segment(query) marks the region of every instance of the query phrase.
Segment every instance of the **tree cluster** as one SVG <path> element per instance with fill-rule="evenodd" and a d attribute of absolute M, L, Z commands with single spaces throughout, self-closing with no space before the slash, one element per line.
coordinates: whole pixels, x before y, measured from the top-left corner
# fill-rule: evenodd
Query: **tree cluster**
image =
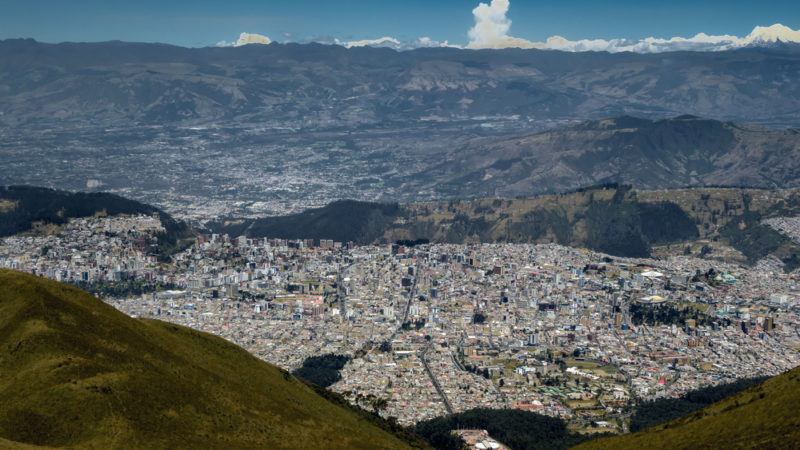
<path fill-rule="evenodd" d="M 485 429 L 494 438 L 513 449 L 561 449 L 568 448 L 586 440 L 596 437 L 596 435 L 586 436 L 570 433 L 563 420 L 526 411 L 518 410 L 478 408 L 421 422 L 414 427 L 414 431 L 438 449 L 462 449 L 464 441 L 450 432 L 459 429 Z"/>
<path fill-rule="evenodd" d="M 421 239 L 410 240 L 404 239 L 395 241 L 398 246 L 410 247 L 413 247 L 417 245 L 422 245 L 430 243 L 430 240 L 426 238 L 419 238 Z"/>
<path fill-rule="evenodd" d="M 713 323 L 714 319 L 688 306 L 680 309 L 668 304 L 654 305 L 645 305 L 633 302 L 629 309 L 633 324 L 638 325 L 644 324 L 649 325 L 659 325 L 663 324 L 684 326 L 687 319 L 694 319 L 697 325 L 709 326 Z"/>
<path fill-rule="evenodd" d="M 694 221 L 676 204 L 670 202 L 650 203 L 631 201 L 595 201 L 589 207 L 585 216 L 589 230 L 586 243 L 588 247 L 610 254 L 633 257 L 649 257 L 651 245 L 682 241 L 696 238 L 698 234 Z"/>
<path fill-rule="evenodd" d="M 233 228 L 229 228 L 220 222 L 209 225 L 213 231 L 234 235 L 246 232 L 250 236 L 289 239 L 330 239 L 341 242 L 353 241 L 360 244 L 370 244 L 382 235 L 394 221 L 403 212 L 398 203 L 386 204 L 347 200 L 334 202 L 321 208 L 312 209 L 295 214 L 285 216 L 262 218 L 251 221 L 243 221 Z"/>
<path fill-rule="evenodd" d="M 293 375 L 311 382 L 323 387 L 327 387 L 335 383 L 341 379 L 340 371 L 351 358 L 344 355 L 329 354 L 318 356 L 312 356 L 305 359 L 301 367 L 292 372 Z"/>
<path fill-rule="evenodd" d="M 76 287 L 101 298 L 111 297 L 120 298 L 138 296 L 149 293 L 165 290 L 177 290 L 178 286 L 170 283 L 152 282 L 137 280 L 130 280 L 128 281 L 100 281 L 96 282 L 80 281 L 69 283 Z"/>

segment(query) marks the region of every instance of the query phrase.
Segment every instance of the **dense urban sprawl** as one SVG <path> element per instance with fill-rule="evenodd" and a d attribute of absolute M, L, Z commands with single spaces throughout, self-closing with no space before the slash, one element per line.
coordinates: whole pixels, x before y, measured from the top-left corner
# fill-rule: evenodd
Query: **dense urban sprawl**
<path fill-rule="evenodd" d="M 158 318 L 226 337 L 266 361 L 290 370 L 300 367 L 308 356 L 337 353 L 351 357 L 332 388 L 361 406 L 378 405 L 381 414 L 405 424 L 476 407 L 525 409 L 578 422 L 626 416 L 633 401 L 675 396 L 700 387 L 752 376 L 776 375 L 800 364 L 800 273 L 785 274 L 778 259 L 766 258 L 752 268 L 684 255 L 660 260 L 619 258 L 556 245 L 491 244 L 456 245 L 446 244 L 361 246 L 331 241 L 260 239 L 201 234 L 194 245 L 164 264 L 146 252 L 156 233 L 163 230 L 157 216 L 76 218 L 55 235 L 7 237 L 0 242 L 0 265 L 70 283 L 122 283 L 134 281 L 172 285 L 177 289 L 103 299 L 131 316 Z M 788 219 L 771 225 L 784 229 L 798 221 Z"/>

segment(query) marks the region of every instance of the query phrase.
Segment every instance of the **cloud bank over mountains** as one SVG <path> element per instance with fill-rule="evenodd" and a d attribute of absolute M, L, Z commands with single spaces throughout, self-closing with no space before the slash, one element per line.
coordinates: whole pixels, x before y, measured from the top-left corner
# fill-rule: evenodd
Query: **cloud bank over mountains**
<path fill-rule="evenodd" d="M 779 43 L 800 43 L 800 31 L 778 24 L 766 27 L 756 26 L 750 34 L 742 38 L 731 35 L 708 35 L 702 32 L 690 38 L 674 37 L 668 39 L 651 37 L 643 39 L 585 39 L 572 41 L 559 36 L 552 36 L 544 42 L 536 42 L 510 35 L 511 21 L 507 16 L 510 5 L 509 0 L 491 0 L 489 4 L 481 2 L 472 12 L 476 24 L 468 31 L 469 43 L 464 47 L 423 37 L 412 41 L 401 41 L 388 35 L 382 38 L 354 41 L 343 41 L 337 40 L 322 42 L 339 45 L 349 48 L 367 46 L 391 48 L 400 51 L 420 48 L 443 47 L 474 49 L 500 49 L 511 48 L 553 50 L 572 52 L 601 51 L 613 53 L 624 52 L 647 53 L 657 53 L 675 51 L 721 51 L 753 46 L 761 46 Z M 222 41 L 216 46 L 238 46 L 256 43 L 265 44 L 272 42 L 268 37 L 256 34 L 242 33 L 236 43 Z"/>
<path fill-rule="evenodd" d="M 481 3 L 472 11 L 476 23 L 468 32 L 470 40 L 465 48 L 474 49 L 530 48 L 558 50 L 574 52 L 592 51 L 652 53 L 687 50 L 702 51 L 722 51 L 754 45 L 760 45 L 781 42 L 789 42 L 800 43 L 800 32 L 779 24 L 768 27 L 757 26 L 745 39 L 730 35 L 712 36 L 700 33 L 690 38 L 675 37 L 664 39 L 651 37 L 639 40 L 621 39 L 604 40 L 600 39 L 571 41 L 559 36 L 549 37 L 546 42 L 535 42 L 509 35 L 511 23 L 507 16 L 510 4 L 508 0 L 492 0 L 490 4 Z"/>
<path fill-rule="evenodd" d="M 471 40 L 467 47 L 472 49 L 495 48 L 529 48 L 568 51 L 569 52 L 604 51 L 612 53 L 624 52 L 647 53 L 657 53 L 675 51 L 721 51 L 754 46 L 761 46 L 779 43 L 800 43 L 800 32 L 780 24 L 775 24 L 768 27 L 757 26 L 749 35 L 743 38 L 730 35 L 708 35 L 704 33 L 700 33 L 690 38 L 674 37 L 667 39 L 651 37 L 639 40 L 619 39 L 603 40 L 603 39 L 571 41 L 559 36 L 549 37 L 546 42 L 533 42 L 518 38 L 503 36 L 503 41 L 498 45 L 495 40 L 491 45 L 485 45 L 479 40 Z M 511 46 L 502 44 L 506 42 L 512 42 Z"/>

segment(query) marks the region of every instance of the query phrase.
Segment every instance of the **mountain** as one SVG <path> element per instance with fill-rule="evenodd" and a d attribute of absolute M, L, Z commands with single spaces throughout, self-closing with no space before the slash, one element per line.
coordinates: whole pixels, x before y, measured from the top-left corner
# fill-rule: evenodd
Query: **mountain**
<path fill-rule="evenodd" d="M 655 427 L 631 434 L 594 440 L 580 445 L 575 449 L 633 449 L 648 448 L 652 449 L 695 448 L 796 448 L 800 441 L 800 416 L 795 405 L 800 404 L 800 366 L 724 399 L 698 411 Z"/>
<path fill-rule="evenodd" d="M 253 357 L 244 350 L 220 338 L 194 330 L 154 320 L 133 319 L 76 288 L 22 273 L 0 268 L 0 448 L 25 448 L 32 446 L 91 448 L 402 448 L 426 445 L 409 434 L 391 434 L 389 425 L 366 412 L 355 410 L 335 395 L 303 383 L 285 371 Z"/>
<path fill-rule="evenodd" d="M 510 200 L 480 200 L 457 202 L 425 203 L 406 205 L 407 215 L 411 220 L 395 224 L 384 233 L 385 239 L 390 241 L 426 239 L 435 242 L 463 243 L 476 242 L 501 242 L 534 243 L 555 242 L 565 245 L 588 248 L 619 256 L 640 257 L 650 256 L 651 245 L 682 242 L 696 239 L 699 235 L 695 221 L 677 204 L 667 201 L 639 202 L 636 193 L 629 194 L 629 186 L 604 188 L 559 196 L 547 196 Z"/>
<path fill-rule="evenodd" d="M 528 134 L 476 139 L 463 147 L 455 148 L 440 157 L 442 161 L 407 179 L 408 189 L 435 190 L 446 195 L 460 197 L 513 197 L 532 193 L 565 191 L 600 183 L 615 182 L 631 184 L 640 189 L 658 189 L 708 185 L 763 187 L 798 187 L 800 182 L 796 175 L 800 170 L 800 129 L 775 130 L 740 123 L 724 122 L 684 115 L 672 119 L 652 120 L 624 116 L 611 119 L 590 121 Z"/>
<path fill-rule="evenodd" d="M 800 125 L 800 45 L 781 43 L 716 52 L 618 53 L 521 49 L 485 50 L 426 48 L 400 52 L 385 48 L 354 48 L 317 44 L 273 44 L 222 48 L 184 48 L 167 45 L 117 42 L 44 44 L 30 40 L 0 40 L 0 148 L 5 170 L 0 171 L 0 185 L 35 184 L 73 190 L 100 187 L 181 212 L 201 209 L 250 216 L 279 214 L 301 204 L 311 207 L 344 198 L 387 202 L 480 197 L 511 197 L 575 189 L 599 183 L 616 182 L 647 189 L 723 184 L 778 188 L 797 186 L 798 132 Z"/>
<path fill-rule="evenodd" d="M 627 114 L 655 118 L 690 114 L 722 120 L 734 120 L 776 126 L 800 126 L 800 89 L 795 78 L 800 66 L 800 45 L 786 44 L 718 52 L 678 52 L 651 54 L 525 50 L 469 50 L 431 48 L 400 52 L 384 48 L 353 48 L 316 44 L 289 44 L 251 45 L 233 48 L 184 48 L 166 45 L 118 42 L 45 44 L 30 40 L 13 39 L 0 42 L 0 126 L 32 128 L 51 127 L 128 127 L 133 125 L 220 124 L 266 128 L 288 127 L 309 130 L 342 127 L 375 127 L 424 121 L 429 123 L 493 119 L 526 127 Z"/>

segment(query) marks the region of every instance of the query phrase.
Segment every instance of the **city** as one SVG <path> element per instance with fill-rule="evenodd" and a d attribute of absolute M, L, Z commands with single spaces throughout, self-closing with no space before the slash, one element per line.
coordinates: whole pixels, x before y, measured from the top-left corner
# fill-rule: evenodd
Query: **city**
<path fill-rule="evenodd" d="M 752 268 L 689 256 L 675 256 L 659 260 L 622 258 L 557 245 L 497 244 L 442 244 L 361 246 L 327 240 L 256 239 L 205 234 L 167 265 L 144 253 L 150 235 L 162 230 L 157 216 L 75 218 L 56 234 L 6 237 L 0 243 L 0 266 L 83 286 L 138 282 L 153 286 L 142 293 L 102 298 L 132 317 L 156 318 L 216 334 L 237 344 L 262 359 L 290 371 L 299 368 L 307 357 L 331 353 L 350 357 L 333 389 L 360 406 L 383 398 L 380 414 L 404 425 L 477 407 L 516 408 L 562 418 L 577 427 L 597 426 L 627 432 L 626 418 L 637 401 L 675 397 L 698 388 L 745 378 L 777 375 L 800 364 L 800 292 L 797 271 L 785 275 L 778 260 L 766 257 Z M 797 229 L 796 220 L 771 221 L 788 233 Z"/>
<path fill-rule="evenodd" d="M 0 9 L 0 448 L 139 449 L 259 449 L 618 450 L 705 448 L 800 448 L 800 36 L 800 9 L 789 2 L 538 2 L 495 0 L 419 2 L 192 2 L 5 1 Z"/>

